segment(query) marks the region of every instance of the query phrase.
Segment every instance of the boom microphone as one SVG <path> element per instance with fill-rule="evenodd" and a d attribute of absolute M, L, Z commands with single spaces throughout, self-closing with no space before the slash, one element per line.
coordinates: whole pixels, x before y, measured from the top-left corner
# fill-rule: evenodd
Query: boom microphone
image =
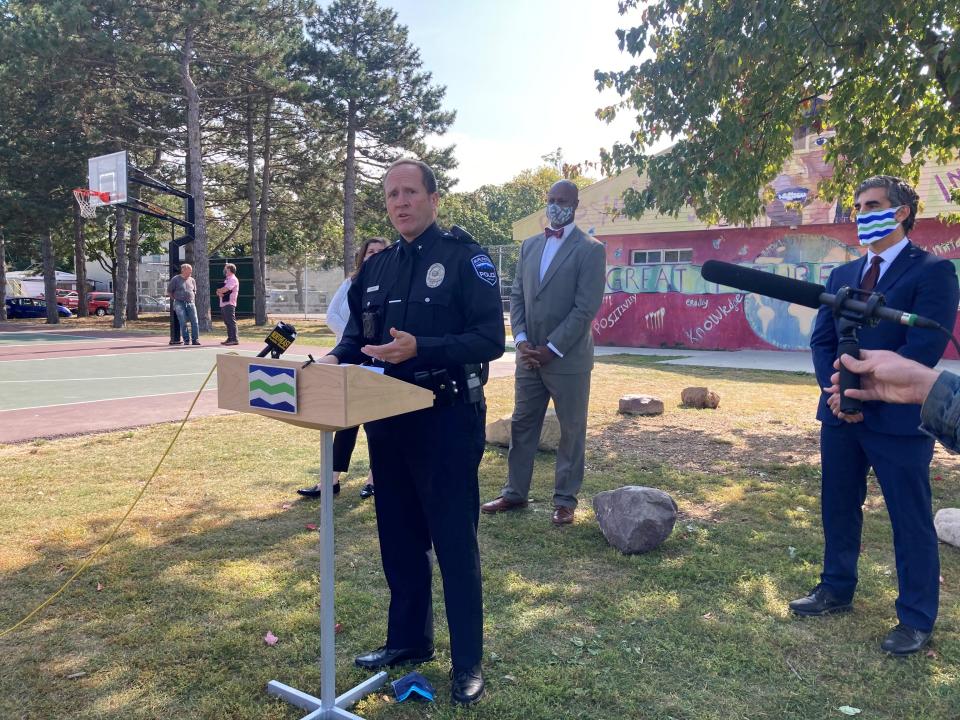
<path fill-rule="evenodd" d="M 928 318 L 886 307 L 882 294 L 870 293 L 865 301 L 853 299 L 844 293 L 838 296 L 827 292 L 823 285 L 793 279 L 716 260 L 707 260 L 702 267 L 701 276 L 708 281 L 815 309 L 826 305 L 860 315 L 867 321 L 885 320 L 909 326 L 939 329 L 939 324 Z"/>

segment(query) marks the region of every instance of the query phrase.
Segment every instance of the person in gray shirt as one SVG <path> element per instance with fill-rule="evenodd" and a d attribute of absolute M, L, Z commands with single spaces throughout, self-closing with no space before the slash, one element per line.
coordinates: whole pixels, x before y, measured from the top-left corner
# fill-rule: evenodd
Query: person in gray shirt
<path fill-rule="evenodd" d="M 196 281 L 192 277 L 192 266 L 186 262 L 180 265 L 180 274 L 173 277 L 168 283 L 167 292 L 173 303 L 174 310 L 177 316 L 184 345 L 191 345 L 191 333 L 192 333 L 192 345 L 200 345 L 199 338 L 199 324 L 197 311 L 195 303 L 197 290 Z M 192 332 L 188 334 L 187 324 L 188 320 Z"/>

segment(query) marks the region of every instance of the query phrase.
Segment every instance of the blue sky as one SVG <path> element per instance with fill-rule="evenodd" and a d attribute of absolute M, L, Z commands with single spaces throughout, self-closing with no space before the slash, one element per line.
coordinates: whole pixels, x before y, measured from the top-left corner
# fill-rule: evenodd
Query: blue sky
<path fill-rule="evenodd" d="M 595 119 L 595 110 L 617 98 L 615 94 L 600 95 L 592 75 L 595 69 L 618 69 L 630 65 L 630 57 L 618 51 L 615 29 L 637 23 L 637 12 L 620 17 L 616 0 L 447 0 L 379 0 L 397 12 L 399 22 L 409 27 L 411 41 L 420 49 L 425 70 L 432 72 L 436 82 L 447 86 L 446 107 L 457 111 L 456 123 L 436 144 L 456 143 L 460 166 L 453 174 L 460 180 L 455 190 L 471 190 L 483 184 L 505 182 L 524 169 L 542 165 L 541 156 L 562 147 L 565 162 L 598 160 L 600 147 L 610 147 L 615 140 L 627 140 L 633 124 L 628 115 L 621 115 L 612 126 Z"/>

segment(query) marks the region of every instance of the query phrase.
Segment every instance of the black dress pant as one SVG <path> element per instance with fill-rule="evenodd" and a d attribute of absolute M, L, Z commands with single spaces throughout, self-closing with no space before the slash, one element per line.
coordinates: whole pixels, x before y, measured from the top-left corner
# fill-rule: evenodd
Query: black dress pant
<path fill-rule="evenodd" d="M 348 471 L 351 458 L 357 441 L 359 426 L 336 431 L 334 435 L 333 450 L 332 468 L 334 472 L 344 473 Z"/>
<path fill-rule="evenodd" d="M 429 550 L 433 547 L 442 577 L 453 668 L 466 670 L 479 666 L 482 656 L 483 611 L 480 563 L 477 536 L 479 513 L 478 467 L 484 450 L 485 405 L 481 403 L 428 409 L 366 424 L 372 471 L 376 481 L 375 501 L 382 561 L 391 596 L 386 645 L 391 648 L 428 648 L 433 646 L 432 571 Z"/>

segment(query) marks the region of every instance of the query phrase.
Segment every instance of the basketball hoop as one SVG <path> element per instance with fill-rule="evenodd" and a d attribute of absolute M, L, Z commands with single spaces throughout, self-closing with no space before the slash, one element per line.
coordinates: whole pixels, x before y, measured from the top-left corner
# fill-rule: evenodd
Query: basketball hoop
<path fill-rule="evenodd" d="M 105 203 L 109 202 L 110 196 L 110 192 L 101 192 L 85 188 L 73 189 L 73 193 L 80 210 L 81 216 L 88 219 L 92 219 L 96 217 L 96 207 L 90 201 L 91 197 L 96 197 L 101 203 Z"/>

